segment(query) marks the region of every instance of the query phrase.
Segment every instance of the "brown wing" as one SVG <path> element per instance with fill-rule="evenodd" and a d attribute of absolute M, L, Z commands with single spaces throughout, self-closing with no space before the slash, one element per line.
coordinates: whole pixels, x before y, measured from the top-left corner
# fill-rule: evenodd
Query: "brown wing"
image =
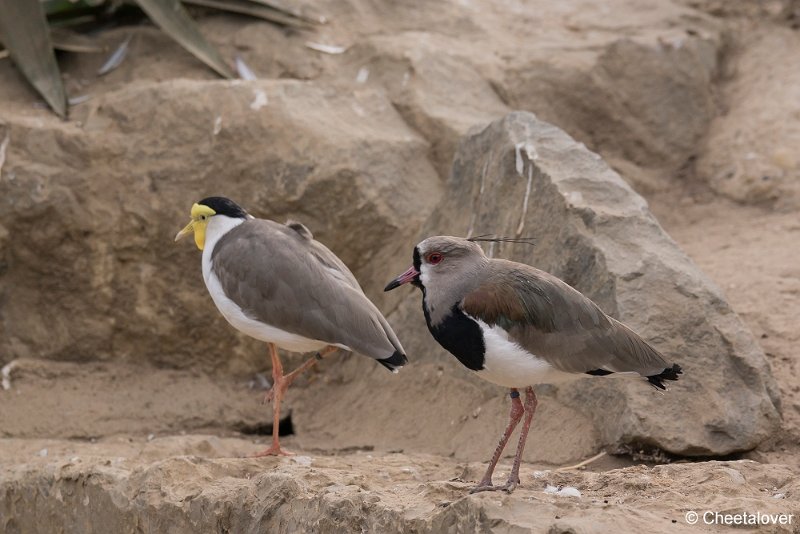
<path fill-rule="evenodd" d="M 580 373 L 601 369 L 614 372 L 634 371 L 646 376 L 661 373 L 669 366 L 664 358 L 649 344 L 623 324 L 608 316 L 592 301 L 556 277 L 529 266 L 500 260 L 493 260 L 489 274 L 483 284 L 466 296 L 460 305 L 464 312 L 490 325 L 497 325 L 508 332 L 509 337 L 529 352 L 545 360 L 560 371 Z"/>
<path fill-rule="evenodd" d="M 237 226 L 219 240 L 212 253 L 213 270 L 227 295 L 242 308 L 245 314 L 252 318 L 289 332 L 328 343 L 345 345 L 357 352 L 378 359 L 390 358 L 395 351 L 404 352 L 396 336 L 382 314 L 364 294 L 352 274 L 330 250 L 296 229 L 266 220 L 254 219 Z"/>

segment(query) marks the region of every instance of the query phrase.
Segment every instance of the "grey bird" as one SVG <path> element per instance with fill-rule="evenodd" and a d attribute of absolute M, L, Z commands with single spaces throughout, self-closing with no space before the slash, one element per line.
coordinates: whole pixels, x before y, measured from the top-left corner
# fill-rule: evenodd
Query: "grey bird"
<path fill-rule="evenodd" d="M 591 300 L 555 276 L 521 263 L 487 257 L 475 240 L 446 236 L 425 238 L 413 251 L 413 266 L 388 284 L 385 292 L 410 282 L 423 292 L 423 310 L 428 327 L 434 338 L 463 364 L 485 380 L 511 389 L 512 406 L 509 423 L 482 479 L 472 491 L 504 490 L 511 492 L 519 483 L 520 462 L 537 401 L 532 385 L 557 382 L 587 375 L 601 376 L 622 373 L 641 376 L 656 388 L 665 389 L 663 380 L 677 380 L 682 371 L 679 365 L 670 363 L 654 348 L 625 325 L 607 315 Z M 524 413 L 524 419 L 511 473 L 505 486 L 494 486 L 492 482 L 493 471 L 508 440 Z M 524 406 L 518 390 L 524 388 L 526 395 Z"/>
<path fill-rule="evenodd" d="M 205 283 L 215 305 L 228 322 L 238 330 L 268 344 L 272 365 L 273 385 L 265 400 L 273 401 L 273 439 L 271 447 L 254 456 L 290 454 L 280 448 L 278 431 L 281 401 L 288 387 L 298 375 L 312 366 L 325 355 L 337 349 L 356 352 L 371 357 L 394 373 L 407 362 L 405 352 L 388 322 L 377 308 L 366 296 L 352 273 L 334 253 L 314 239 L 310 231 L 300 223 L 290 221 L 285 225 L 268 220 L 254 218 L 233 201 L 222 197 L 210 197 L 193 204 L 190 223 L 176 235 L 175 242 L 193 232 L 197 247 L 202 251 L 202 272 Z M 319 352 L 294 371 L 285 375 L 276 347 L 295 352 Z"/>

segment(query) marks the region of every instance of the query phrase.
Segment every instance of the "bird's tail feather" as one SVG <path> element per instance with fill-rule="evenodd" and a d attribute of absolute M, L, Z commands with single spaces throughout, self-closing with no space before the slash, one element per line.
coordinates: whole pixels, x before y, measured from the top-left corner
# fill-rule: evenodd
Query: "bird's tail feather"
<path fill-rule="evenodd" d="M 682 368 L 677 364 L 673 364 L 673 366 L 665 369 L 659 374 L 647 376 L 647 380 L 655 387 L 662 390 L 666 390 L 666 386 L 663 384 L 663 380 L 670 380 L 675 381 L 679 379 L 678 375 L 682 374 Z"/>
<path fill-rule="evenodd" d="M 379 359 L 377 361 L 395 374 L 401 366 L 405 365 L 408 361 L 406 355 L 401 352 L 396 350 L 389 358 Z"/>

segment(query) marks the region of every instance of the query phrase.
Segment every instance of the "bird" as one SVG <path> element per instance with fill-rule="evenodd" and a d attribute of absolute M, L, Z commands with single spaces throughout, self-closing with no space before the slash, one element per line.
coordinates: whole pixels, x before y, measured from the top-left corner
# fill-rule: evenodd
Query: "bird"
<path fill-rule="evenodd" d="M 253 217 L 235 202 L 225 197 L 207 197 L 192 205 L 190 222 L 175 236 L 175 241 L 193 233 L 196 246 L 202 251 L 202 275 L 211 298 L 222 316 L 236 329 L 267 344 L 272 366 L 273 384 L 264 401 L 273 403 L 272 445 L 253 456 L 284 455 L 294 454 L 281 448 L 278 433 L 281 400 L 295 378 L 325 356 L 339 349 L 356 352 L 374 359 L 394 373 L 409 361 L 400 341 L 383 315 L 367 297 L 349 269 L 334 253 L 314 238 L 310 230 L 299 222 L 290 220 L 285 224 Z M 277 348 L 293 352 L 317 354 L 290 373 L 284 374 Z"/>
<path fill-rule="evenodd" d="M 601 376 L 619 374 L 641 376 L 657 389 L 665 389 L 664 380 L 677 380 L 682 371 L 678 364 L 670 363 L 651 345 L 622 323 L 607 315 L 590 299 L 555 276 L 526 264 L 487 257 L 476 241 L 515 241 L 507 238 L 462 238 L 450 236 L 433 236 L 422 241 L 414 247 L 412 267 L 391 281 L 384 290 L 389 291 L 408 283 L 422 290 L 422 306 L 428 329 L 437 342 L 482 379 L 510 389 L 511 407 L 509 421 L 483 477 L 471 492 L 503 490 L 511 493 L 520 482 L 519 473 L 521 458 L 538 401 L 532 386 L 541 383 L 556 383 L 588 375 Z M 494 469 L 510 437 L 524 414 L 524 419 L 511 472 L 506 484 L 495 486 L 492 481 Z M 520 400 L 520 389 L 525 390 L 525 403 Z"/>

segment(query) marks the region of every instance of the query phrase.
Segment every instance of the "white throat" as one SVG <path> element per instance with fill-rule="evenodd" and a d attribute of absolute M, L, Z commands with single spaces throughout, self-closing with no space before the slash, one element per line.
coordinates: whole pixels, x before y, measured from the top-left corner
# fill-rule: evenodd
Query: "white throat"
<path fill-rule="evenodd" d="M 215 215 L 210 218 L 208 222 L 205 234 L 205 240 L 202 257 L 202 267 L 204 279 L 207 281 L 211 271 L 211 259 L 213 251 L 219 239 L 232 229 L 245 222 L 245 219 L 239 218 L 234 218 L 223 215 Z"/>
<path fill-rule="evenodd" d="M 424 263 L 420 265 L 420 281 L 423 286 L 427 287 L 429 280 L 430 282 L 430 277 L 429 266 Z"/>

